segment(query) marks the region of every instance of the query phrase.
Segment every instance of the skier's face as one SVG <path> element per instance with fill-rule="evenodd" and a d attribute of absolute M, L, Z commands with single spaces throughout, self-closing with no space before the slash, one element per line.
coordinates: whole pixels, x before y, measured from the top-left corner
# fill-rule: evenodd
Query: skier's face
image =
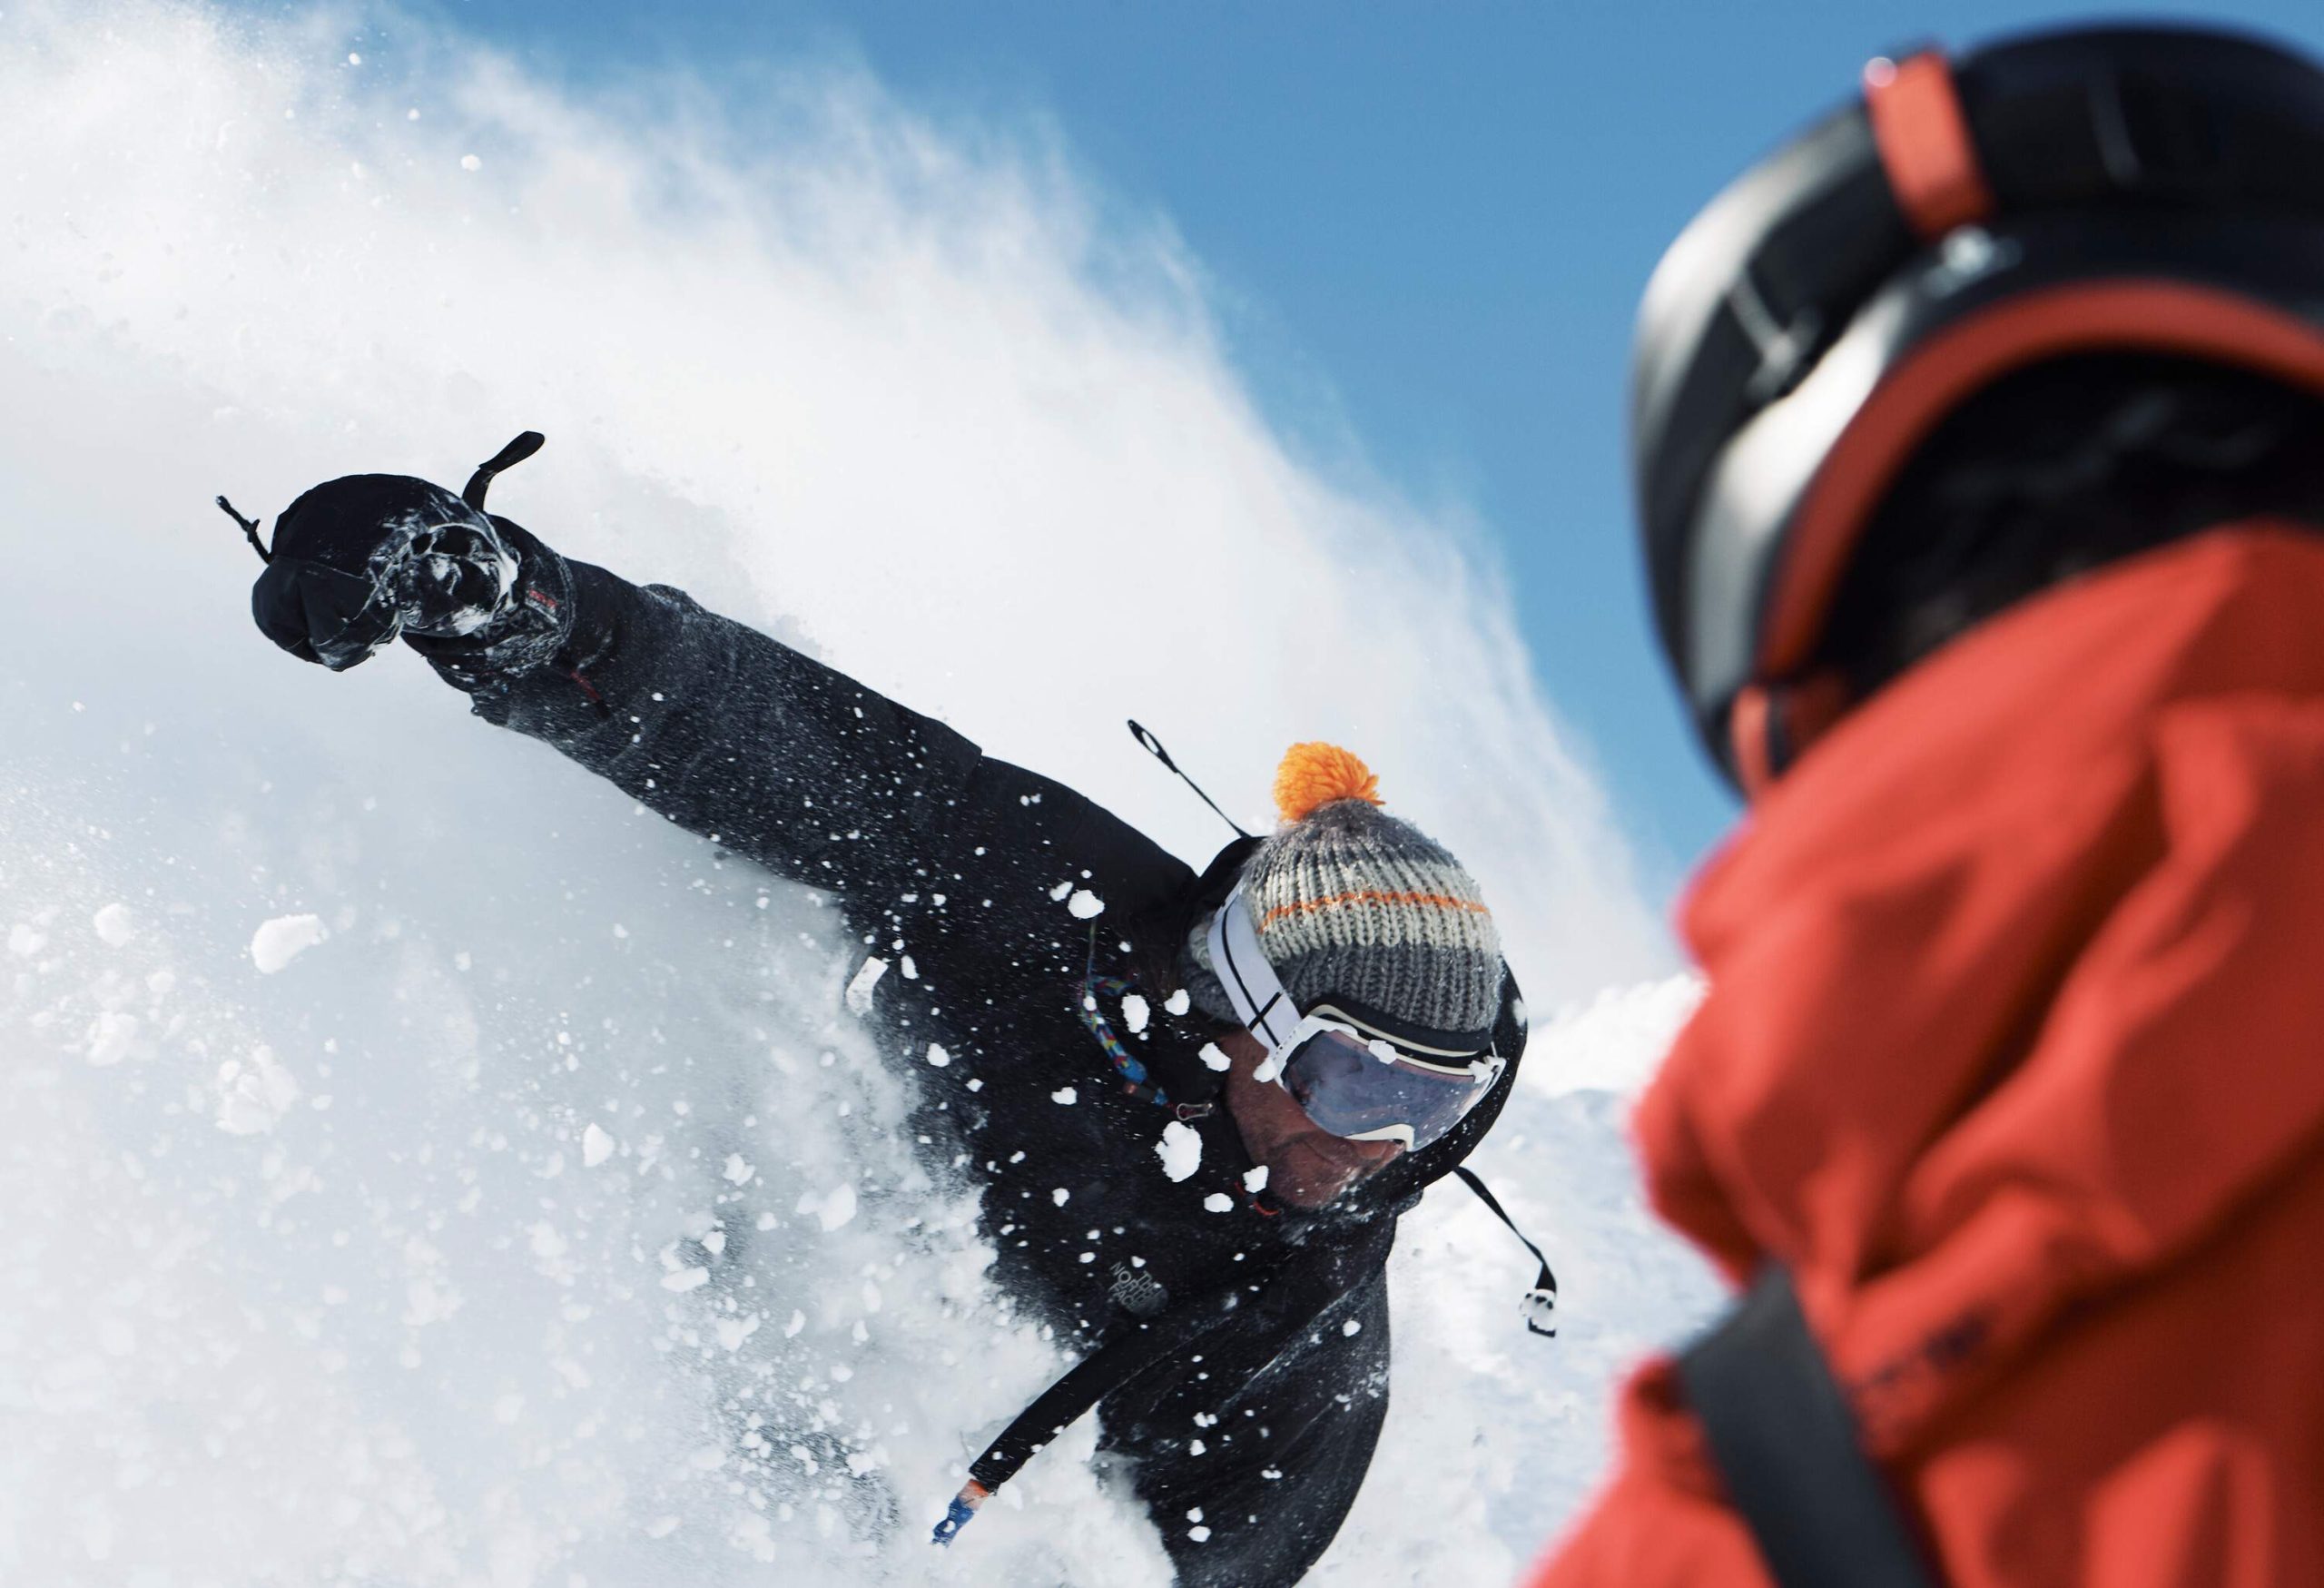
<path fill-rule="evenodd" d="M 1217 1043 L 1233 1061 L 1226 1081 L 1226 1104 L 1251 1159 L 1268 1169 L 1267 1191 L 1279 1200 L 1303 1209 L 1321 1208 L 1402 1154 L 1403 1145 L 1393 1141 L 1353 1140 L 1332 1135 L 1315 1124 L 1283 1086 L 1256 1080 L 1256 1071 L 1265 1057 L 1265 1046 L 1248 1031 L 1238 1028 L 1220 1037 Z"/>

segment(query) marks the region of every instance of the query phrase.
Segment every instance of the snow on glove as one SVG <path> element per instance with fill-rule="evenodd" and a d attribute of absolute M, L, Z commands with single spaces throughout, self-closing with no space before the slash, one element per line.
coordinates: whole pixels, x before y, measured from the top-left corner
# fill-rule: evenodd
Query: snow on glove
<path fill-rule="evenodd" d="M 456 656 L 469 668 L 516 676 L 553 656 L 571 630 L 570 574 L 562 558 L 515 524 L 485 513 L 448 490 L 412 477 L 359 474 L 327 482 L 302 494 L 277 520 L 271 559 L 252 587 L 252 610 L 259 627 L 287 652 L 338 671 L 356 666 L 402 634 L 434 659 Z"/>

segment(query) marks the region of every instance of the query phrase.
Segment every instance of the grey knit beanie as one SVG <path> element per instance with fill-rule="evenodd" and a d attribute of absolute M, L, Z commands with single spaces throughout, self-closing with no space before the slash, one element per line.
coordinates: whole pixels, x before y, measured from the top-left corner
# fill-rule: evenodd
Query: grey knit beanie
<path fill-rule="evenodd" d="M 1447 851 L 1411 824 L 1380 810 L 1375 779 L 1356 757 L 1331 745 L 1295 745 L 1278 771 L 1275 795 L 1285 823 L 1246 862 L 1241 883 L 1263 952 L 1294 1002 L 1305 1009 L 1334 994 L 1444 1036 L 1482 1038 L 1498 1016 L 1503 970 L 1498 932 L 1473 879 Z M 1233 1008 L 1211 971 L 1205 921 L 1195 923 L 1180 964 L 1191 996 L 1206 1014 L 1233 1024 Z"/>

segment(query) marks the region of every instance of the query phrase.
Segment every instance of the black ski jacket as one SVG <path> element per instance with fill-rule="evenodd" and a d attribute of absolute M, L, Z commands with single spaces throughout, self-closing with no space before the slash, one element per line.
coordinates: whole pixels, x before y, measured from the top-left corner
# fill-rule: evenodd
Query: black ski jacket
<path fill-rule="evenodd" d="M 1260 1588 L 1299 1581 L 1353 1506 L 1385 1414 L 1390 1338 L 1384 1268 L 1399 1213 L 1468 1152 L 1501 1110 L 1524 1043 L 1523 1011 L 1510 982 L 1495 1041 L 1510 1064 L 1498 1087 L 1446 1140 L 1395 1162 L 1326 1210 L 1305 1215 L 1244 1189 L 1249 1160 L 1201 1050 L 1217 1032 L 1198 1011 L 1176 1016 L 1152 967 L 1172 965 L 1187 930 L 1230 886 L 1251 842 L 1230 844 L 1203 876 L 1074 790 L 982 754 L 961 735 L 663 586 L 641 587 L 579 562 L 569 564 L 576 636 L 554 665 L 503 677 L 444 645 L 423 648 L 485 719 L 541 739 L 671 819 L 836 901 L 870 956 L 891 962 L 872 991 L 872 1014 L 892 1059 L 914 1071 L 946 1162 L 964 1154 L 983 1183 L 982 1218 L 1002 1285 L 1080 1352 L 1155 1317 L 1185 1345 L 1099 1403 L 1101 1447 L 1126 1462 L 1186 1583 Z M 1200 1133 L 1200 1167 L 1172 1181 L 1155 1146 L 1173 1119 Z M 1147 1075 L 1133 1089 L 1086 1018 L 1095 1012 Z M 1143 1031 L 1124 1003 L 1125 985 L 1147 1005 Z"/>

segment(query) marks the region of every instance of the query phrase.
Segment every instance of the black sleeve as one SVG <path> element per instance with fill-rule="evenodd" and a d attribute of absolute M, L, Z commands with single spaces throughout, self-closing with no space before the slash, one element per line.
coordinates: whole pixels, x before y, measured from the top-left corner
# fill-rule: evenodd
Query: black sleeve
<path fill-rule="evenodd" d="M 1182 883 L 1187 869 L 1135 830 L 1062 784 L 985 756 L 961 735 L 744 626 L 710 612 L 675 588 L 634 586 L 600 567 L 571 562 L 571 597 L 577 612 L 573 639 L 555 661 L 512 677 L 468 666 L 450 646 L 425 647 L 440 676 L 471 695 L 478 715 L 545 742 L 655 810 L 786 877 L 837 893 L 852 914 L 886 913 L 924 879 L 955 878 L 989 890 L 1068 882 L 1113 890 L 1124 913 Z"/>

